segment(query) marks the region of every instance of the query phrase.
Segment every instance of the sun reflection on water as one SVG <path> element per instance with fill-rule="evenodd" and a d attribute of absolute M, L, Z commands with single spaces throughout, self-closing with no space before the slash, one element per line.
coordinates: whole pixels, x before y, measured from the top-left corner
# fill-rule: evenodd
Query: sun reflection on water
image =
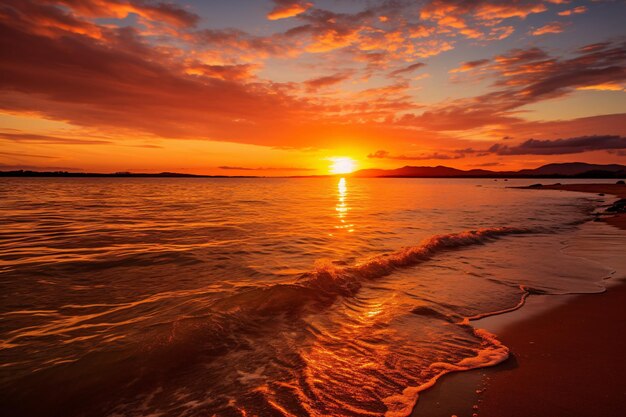
<path fill-rule="evenodd" d="M 339 180 L 337 187 L 337 194 L 338 200 L 336 206 L 337 215 L 341 224 L 335 226 L 336 229 L 344 230 L 350 233 L 354 232 L 354 224 L 348 223 L 347 220 L 347 216 L 349 209 L 346 199 L 347 199 L 348 190 L 347 183 L 346 179 L 342 177 Z"/>

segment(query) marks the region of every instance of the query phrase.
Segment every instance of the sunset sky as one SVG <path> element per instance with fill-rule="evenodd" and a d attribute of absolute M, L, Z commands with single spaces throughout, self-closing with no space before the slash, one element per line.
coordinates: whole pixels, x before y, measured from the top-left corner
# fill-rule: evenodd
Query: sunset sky
<path fill-rule="evenodd" d="M 0 0 L 0 170 L 25 169 L 42 170 L 159 172 L 164 171 L 227 175 L 298 175 L 327 174 L 339 157 L 354 159 L 354 168 L 392 168 L 408 165 L 444 165 L 459 168 L 518 169 L 556 162 L 626 163 L 626 3 L 622 1 L 526 0 L 514 1 L 396 0 L 227 0 L 162 2 L 142 0 Z"/>

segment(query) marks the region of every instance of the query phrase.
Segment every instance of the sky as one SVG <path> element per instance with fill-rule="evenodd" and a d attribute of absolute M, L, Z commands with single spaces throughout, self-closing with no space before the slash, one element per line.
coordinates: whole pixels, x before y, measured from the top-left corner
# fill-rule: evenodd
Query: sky
<path fill-rule="evenodd" d="M 220 175 L 323 175 L 338 164 L 356 169 L 444 165 L 462 169 L 509 170 L 534 167 L 553 162 L 626 163 L 626 1 L 525 0 L 227 0 L 186 1 L 112 0 L 0 0 L 0 170 L 26 169 L 95 172 L 175 172 Z"/>

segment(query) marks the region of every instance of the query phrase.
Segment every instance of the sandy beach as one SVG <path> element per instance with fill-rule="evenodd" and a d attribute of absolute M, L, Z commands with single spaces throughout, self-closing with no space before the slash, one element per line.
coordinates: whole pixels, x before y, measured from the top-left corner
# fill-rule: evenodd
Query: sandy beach
<path fill-rule="evenodd" d="M 474 322 L 474 326 L 490 330 L 512 351 L 509 359 L 495 367 L 445 375 L 433 388 L 422 393 L 412 415 L 416 417 L 472 416 L 495 417 L 621 416 L 626 398 L 626 387 L 621 379 L 626 373 L 626 362 L 620 359 L 626 349 L 626 339 L 621 333 L 626 324 L 623 313 L 626 302 L 626 283 L 623 277 L 614 277 L 606 292 L 601 294 L 558 296 L 530 296 L 523 308 L 510 313 L 491 317 Z M 555 184 L 532 188 L 532 190 L 560 190 L 612 195 L 626 199 L 626 186 L 618 184 Z M 602 216 L 600 220 L 626 231 L 626 212 L 609 216 Z"/>

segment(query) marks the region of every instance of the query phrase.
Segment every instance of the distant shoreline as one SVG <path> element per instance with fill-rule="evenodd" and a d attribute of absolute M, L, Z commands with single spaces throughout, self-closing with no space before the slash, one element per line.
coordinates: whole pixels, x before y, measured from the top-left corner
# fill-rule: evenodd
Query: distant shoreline
<path fill-rule="evenodd" d="M 261 176 L 240 176 L 218 175 L 203 175 L 195 174 L 173 173 L 166 172 L 162 173 L 132 173 L 128 172 L 118 173 L 94 173 L 66 172 L 62 171 L 56 172 L 30 171 L 0 171 L 0 177 L 64 177 L 73 178 L 77 177 L 94 178 L 268 178 Z"/>
<path fill-rule="evenodd" d="M 568 191 L 588 193 L 593 193 L 601 195 L 613 195 L 621 199 L 626 199 L 626 184 L 549 184 L 545 185 L 537 184 L 536 185 L 523 187 L 514 187 L 512 188 L 539 190 L 553 190 Z M 626 230 L 626 213 L 621 209 L 616 208 L 608 209 L 604 212 L 602 217 L 598 216 L 597 218 L 615 227 Z"/>
<path fill-rule="evenodd" d="M 606 172 L 592 172 L 573 175 L 559 174 L 517 174 L 509 172 L 503 173 L 494 172 L 487 175 L 372 175 L 345 174 L 319 175 L 272 176 L 238 175 L 207 175 L 164 172 L 160 173 L 133 173 L 129 172 L 109 173 L 92 173 L 57 171 L 0 171 L 0 177 L 11 178 L 30 178 L 43 177 L 66 178 L 320 178 L 339 177 L 362 178 L 401 178 L 444 179 L 494 179 L 498 180 L 519 179 L 620 179 L 624 177 L 621 172 L 616 173 Z"/>

